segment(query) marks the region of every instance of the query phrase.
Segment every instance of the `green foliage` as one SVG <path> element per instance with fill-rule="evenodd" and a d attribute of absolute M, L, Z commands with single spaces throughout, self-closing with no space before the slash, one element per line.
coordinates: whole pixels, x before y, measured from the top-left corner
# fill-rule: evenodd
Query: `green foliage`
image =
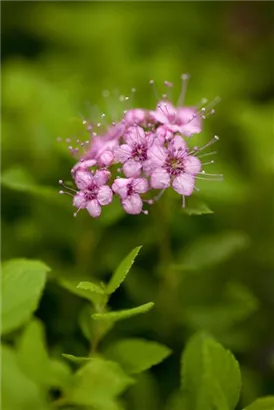
<path fill-rule="evenodd" d="M 69 354 L 67 354 L 63 353 L 62 356 L 67 359 L 74 363 L 81 363 L 91 360 L 91 358 L 85 357 L 77 357 L 73 355 Z"/>
<path fill-rule="evenodd" d="M 123 260 L 115 271 L 111 279 L 106 288 L 106 292 L 109 294 L 113 293 L 121 284 L 125 279 L 130 270 L 133 263 L 141 248 L 141 246 L 139 246 L 132 250 L 128 256 Z"/>
<path fill-rule="evenodd" d="M 78 289 L 82 289 L 90 291 L 91 293 L 95 293 L 100 295 L 104 295 L 105 293 L 105 291 L 103 287 L 91 282 L 80 282 L 77 286 Z"/>
<path fill-rule="evenodd" d="M 105 320 L 114 322 L 132 317 L 136 315 L 137 315 L 148 312 L 154 305 L 154 303 L 153 302 L 149 302 L 147 303 L 134 308 L 117 311 L 102 313 L 96 313 L 92 315 L 92 318 L 96 320 L 101 320 L 105 321 Z"/>
<path fill-rule="evenodd" d="M 222 347 L 220 344 L 210 337 L 204 334 L 196 334 L 190 340 L 187 345 L 182 357 L 182 382 L 183 396 L 188 404 L 187 408 L 195 410 L 213 410 L 217 408 L 221 410 L 233 410 L 239 399 L 241 384 L 241 377 L 238 363 L 230 352 Z"/>
<path fill-rule="evenodd" d="M 236 253 L 246 248 L 249 242 L 247 236 L 240 232 L 228 232 L 224 232 L 218 235 L 204 237 L 189 246 L 182 257 L 183 265 L 190 269 L 198 269 L 207 268 L 226 261 Z"/>
<path fill-rule="evenodd" d="M 255 402 L 245 408 L 244 410 L 273 410 L 274 408 L 274 396 L 268 396 L 270 397 L 265 397 L 257 399 Z"/>
<path fill-rule="evenodd" d="M 40 186 L 36 184 L 31 174 L 28 173 L 23 167 L 19 167 L 9 169 L 2 174 L 1 179 L 1 183 L 6 187 L 10 189 L 35 195 L 38 197 L 52 201 L 55 203 L 59 202 L 60 204 L 60 199 L 58 194 L 58 190 L 50 187 Z"/>
<path fill-rule="evenodd" d="M 205 328 L 211 331 L 218 331 L 232 327 L 236 323 L 243 321 L 259 309 L 259 303 L 256 297 L 252 294 L 250 290 L 240 283 L 231 282 L 226 285 L 219 301 L 213 304 L 186 306 L 185 313 L 186 321 L 192 327 L 196 329 L 203 329 Z"/>
<path fill-rule="evenodd" d="M 189 215 L 195 215 L 212 214 L 213 212 L 202 200 L 194 196 L 191 196 L 191 197 L 187 199 L 186 207 L 184 208 L 183 209 L 184 212 Z"/>
<path fill-rule="evenodd" d="M 37 320 L 32 320 L 27 326 L 24 330 L 18 342 L 17 351 L 18 361 L 25 374 L 32 380 L 37 383 L 42 385 L 46 385 L 50 384 L 50 374 L 51 372 L 50 363 L 45 344 L 43 328 L 41 323 Z"/>
<path fill-rule="evenodd" d="M 1 3 L 2 77 L 2 146 L 1 251 L 3 261 L 24 257 L 44 261 L 53 269 L 40 292 L 32 282 L 25 288 L 21 281 L 12 284 L 8 297 L 2 294 L 3 334 L 2 388 L 3 410 L 94 410 L 94 405 L 71 404 L 67 399 L 73 385 L 75 370 L 93 362 L 89 359 L 99 356 L 104 360 L 104 353 L 124 339 L 139 338 L 156 341 L 170 347 L 174 354 L 151 371 L 134 375 L 136 383 L 117 396 L 98 402 L 99 410 L 172 410 L 192 410 L 195 405 L 178 391 L 178 357 L 189 336 L 197 330 L 207 332 L 237 356 L 242 371 L 243 387 L 237 409 L 247 408 L 258 397 L 274 394 L 272 341 L 274 337 L 273 318 L 274 264 L 273 227 L 273 75 L 270 62 L 273 48 L 273 4 L 269 2 L 251 2 L 246 6 L 241 2 L 143 2 L 141 8 L 139 2 L 39 2 L 5 2 Z M 203 120 L 203 132 L 188 140 L 191 146 L 203 146 L 217 133 L 220 142 L 204 150 L 202 155 L 216 150 L 218 155 L 201 157 L 202 162 L 216 161 L 205 166 L 206 172 L 225 175 L 222 182 L 196 180 L 197 193 L 186 199 L 186 208 L 182 209 L 180 195 L 168 192 L 153 206 L 144 205 L 149 215 L 130 216 L 125 214 L 117 197 L 110 206 L 103 207 L 101 218 L 94 220 L 84 209 L 73 219 L 72 197 L 58 194 L 60 178 L 71 183 L 70 171 L 76 160 L 68 154 L 65 138 L 84 141 L 90 137 L 82 123 L 83 118 L 96 124 L 104 111 L 106 122 L 117 121 L 124 110 L 134 107 L 155 108 L 156 101 L 148 82 L 154 78 L 158 94 L 171 93 L 175 105 L 180 92 L 182 71 L 191 73 L 185 100 L 186 106 L 199 106 L 202 97 L 206 97 L 210 104 L 218 94 L 222 101 L 214 107 L 216 114 Z M 128 253 L 142 243 L 142 257 L 135 262 L 134 272 L 115 293 L 105 295 L 77 287 L 80 281 L 99 285 L 108 280 Z M 139 315 L 123 321 L 94 320 L 92 316 L 143 304 L 154 300 L 155 308 L 147 315 Z M 27 300 L 28 312 L 19 304 L 14 317 L 13 307 L 30 292 L 36 293 L 36 301 Z M 85 360 L 77 363 L 62 358 L 62 351 Z M 206 366 L 198 349 L 195 358 L 203 373 Z M 164 80 L 174 82 L 173 90 L 165 88 Z M 110 98 L 102 98 L 102 90 L 110 90 Z M 5 305 L 13 308 L 5 319 Z M 120 94 L 131 97 L 122 104 Z M 33 280 L 39 281 L 44 276 L 38 273 Z M 38 369 L 39 362 L 45 370 L 44 375 Z M 133 99 L 131 93 L 132 87 L 137 88 Z M 42 303 L 38 306 L 43 287 Z M 59 135 L 63 143 L 55 142 Z M 208 371 L 212 375 L 212 360 Z"/>
<path fill-rule="evenodd" d="M 39 261 L 34 261 L 23 259 L 15 259 L 4 263 L 2 270 L 2 333 L 7 333 L 12 331 L 24 324 L 30 317 L 32 313 L 36 310 L 46 279 L 46 274 L 50 269 L 43 263 Z"/>
<path fill-rule="evenodd" d="M 27 377 L 22 371 L 17 360 L 16 352 L 8 346 L 2 345 L 1 348 L 1 357 L 2 371 L 4 376 L 2 379 L 2 405 L 4 410 L 45 410 L 46 406 L 40 391 L 36 384 Z"/>
<path fill-rule="evenodd" d="M 92 361 L 79 369 L 74 376 L 73 386 L 70 392 L 69 391 L 68 401 L 72 403 L 84 405 L 90 405 L 99 410 L 116 408 L 116 397 L 122 393 L 125 389 L 133 383 L 133 381 L 116 363 L 95 357 Z"/>
<path fill-rule="evenodd" d="M 171 350 L 168 348 L 158 343 L 144 340 L 140 339 L 123 339 L 125 340 L 120 340 L 113 344 L 106 350 L 105 355 L 110 359 L 114 361 L 119 363 L 126 372 L 130 374 L 139 373 L 146 370 L 162 361 L 171 354 Z"/>

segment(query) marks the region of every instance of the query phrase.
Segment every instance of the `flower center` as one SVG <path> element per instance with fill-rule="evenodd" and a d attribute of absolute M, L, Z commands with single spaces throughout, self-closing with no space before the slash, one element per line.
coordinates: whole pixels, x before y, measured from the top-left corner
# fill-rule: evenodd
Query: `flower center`
<path fill-rule="evenodd" d="M 131 183 L 130 182 L 127 186 L 127 196 L 131 196 L 134 192 L 133 188 L 133 184 Z"/>
<path fill-rule="evenodd" d="M 133 149 L 132 152 L 132 156 L 134 160 L 143 162 L 144 161 L 147 159 L 147 145 L 145 144 L 135 144 Z"/>
<path fill-rule="evenodd" d="M 183 159 L 181 158 L 176 157 L 172 156 L 169 156 L 166 161 L 164 166 L 167 171 L 171 176 L 175 176 L 180 175 L 183 171 L 184 173 L 184 168 Z"/>
<path fill-rule="evenodd" d="M 92 184 L 88 186 L 87 189 L 84 190 L 84 194 L 85 198 L 86 201 L 90 201 L 97 198 L 98 190 L 98 189 L 97 185 L 93 184 Z"/>

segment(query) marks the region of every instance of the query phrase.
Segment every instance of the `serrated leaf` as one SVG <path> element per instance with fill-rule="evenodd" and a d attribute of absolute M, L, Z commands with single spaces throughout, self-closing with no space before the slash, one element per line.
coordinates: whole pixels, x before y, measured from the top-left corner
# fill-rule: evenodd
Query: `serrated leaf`
<path fill-rule="evenodd" d="M 78 289 L 81 289 L 89 291 L 93 293 L 98 293 L 96 294 L 104 295 L 105 294 L 105 290 L 100 286 L 96 284 L 91 282 L 86 281 L 84 282 L 80 282 L 77 286 Z"/>
<path fill-rule="evenodd" d="M 79 357 L 69 354 L 62 353 L 62 356 L 67 359 L 71 361 L 71 362 L 78 363 L 83 363 L 91 360 L 91 358 L 87 357 Z"/>
<path fill-rule="evenodd" d="M 46 272 L 50 271 L 50 267 L 39 261 L 23 259 L 14 259 L 4 263 L 2 270 L 2 333 L 7 333 L 14 330 L 25 323 L 36 309 L 38 305 L 40 297 L 46 281 Z"/>
<path fill-rule="evenodd" d="M 122 393 L 127 387 L 133 383 L 133 379 L 126 375 L 117 363 L 116 363 L 95 357 L 90 362 L 86 364 L 77 371 L 74 378 L 73 386 L 69 394 L 69 402 L 81 405 L 88 405 L 93 406 L 96 408 L 111 408 L 112 402 L 114 407 L 116 397 Z"/>
<path fill-rule="evenodd" d="M 17 351 L 18 361 L 21 367 L 24 372 L 29 378 L 35 382 L 44 386 L 48 386 L 51 376 L 50 361 L 47 352 L 45 344 L 43 327 L 41 322 L 34 318 L 28 325 L 25 329 L 19 340 L 17 347 Z"/>
<path fill-rule="evenodd" d="M 108 284 L 107 283 L 106 292 L 109 294 L 113 293 L 121 284 L 125 279 L 130 269 L 133 264 L 135 259 L 139 252 L 141 248 L 141 246 L 139 246 L 132 250 L 120 264 L 114 273 Z"/>
<path fill-rule="evenodd" d="M 94 292 L 92 292 L 89 290 L 78 288 L 79 281 L 72 279 L 64 278 L 60 278 L 58 281 L 59 284 L 67 290 L 74 294 L 78 296 L 86 299 L 91 302 L 95 305 L 99 304 L 102 300 L 102 295 L 98 293 Z"/>
<path fill-rule="evenodd" d="M 244 410 L 274 410 L 274 396 L 266 396 L 268 397 L 263 397 L 258 399 L 254 402 L 248 406 L 243 409 Z"/>
<path fill-rule="evenodd" d="M 158 343 L 135 338 L 120 340 L 112 345 L 105 353 L 106 357 L 113 361 L 118 362 L 121 366 L 128 374 L 139 373 L 146 370 L 162 361 L 171 354 L 171 350 L 165 346 Z"/>
<path fill-rule="evenodd" d="M 1 370 L 2 374 L 1 387 L 1 403 L 4 410 L 45 410 L 46 406 L 44 402 L 40 391 L 37 385 L 24 374 L 19 365 L 15 351 L 9 347 L 1 345 Z"/>
<path fill-rule="evenodd" d="M 148 312 L 154 305 L 153 301 L 148 303 L 144 304 L 134 308 L 124 310 L 108 312 L 104 313 L 96 313 L 92 315 L 92 318 L 96 320 L 103 320 L 116 321 L 126 319 L 133 316 L 144 313 Z"/>
<path fill-rule="evenodd" d="M 189 215 L 195 215 L 212 214 L 213 212 L 203 201 L 196 197 L 192 196 L 191 195 L 188 199 L 187 197 L 186 205 L 183 209 L 183 212 Z"/>
<path fill-rule="evenodd" d="M 241 383 L 241 377 L 238 363 L 230 352 L 224 348 L 212 338 L 204 334 L 196 334 L 189 341 L 182 356 L 182 383 L 183 395 L 186 401 L 191 403 L 191 408 L 195 410 L 234 410 L 239 398 Z"/>
<path fill-rule="evenodd" d="M 246 248 L 249 243 L 248 238 L 245 233 L 229 231 L 220 234 L 203 237 L 198 240 L 187 248 L 181 258 L 183 265 L 194 270 L 209 267 L 226 261 L 236 253 Z"/>

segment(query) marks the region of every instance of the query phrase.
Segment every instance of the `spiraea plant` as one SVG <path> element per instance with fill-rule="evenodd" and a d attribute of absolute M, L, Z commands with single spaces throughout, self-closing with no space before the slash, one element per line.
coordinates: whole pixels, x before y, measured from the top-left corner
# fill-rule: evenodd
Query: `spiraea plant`
<path fill-rule="evenodd" d="M 89 276 L 81 281 L 78 275 L 72 282 L 67 274 L 56 275 L 57 287 L 74 294 L 81 305 L 77 331 L 85 341 L 79 349 L 77 343 L 73 344 L 74 351 L 53 350 L 48 344 L 42 321 L 35 316 L 46 282 L 51 279 L 49 267 L 38 260 L 14 259 L 4 263 L 2 271 L 2 367 L 4 375 L 2 401 L 4 410 L 131 410 L 129 397 L 135 387 L 145 379 L 145 391 L 150 382 L 149 369 L 166 360 L 175 360 L 176 354 L 161 335 L 160 329 L 167 328 L 171 320 L 181 330 L 177 309 L 179 280 L 173 275 L 178 266 L 172 264 L 168 248 L 164 242 L 164 254 L 160 264 L 164 273 L 160 279 L 161 283 L 155 294 L 155 300 L 145 299 L 145 303 L 114 310 L 110 299 L 126 279 L 142 246 L 135 247 L 121 262 L 108 281 L 90 280 Z M 213 163 L 211 156 L 217 152 L 208 150 L 219 138 L 215 136 L 202 146 L 193 143 L 202 131 L 204 119 L 213 114 L 218 99 L 208 104 L 205 100 L 197 107 L 184 105 L 188 75 L 183 75 L 181 92 L 177 106 L 173 105 L 170 93 L 173 86 L 168 80 L 164 84 L 168 92 L 159 99 L 154 110 L 143 108 L 128 108 L 115 123 L 108 124 L 106 113 L 101 115 L 101 122 L 83 121 L 90 138 L 84 140 L 76 139 L 74 146 L 71 138 L 67 139 L 69 150 L 76 161 L 71 170 L 74 188 L 60 180 L 60 194 L 70 194 L 76 212 L 86 209 L 92 218 L 99 218 L 104 206 L 112 206 L 113 197 L 117 196 L 125 213 L 131 215 L 148 214 L 148 209 L 158 201 L 166 190 L 172 190 L 181 197 L 183 209 L 188 207 L 188 199 L 197 188 L 195 184 L 198 179 L 221 180 L 223 175 L 205 171 Z M 226 288 L 217 305 L 201 311 L 190 301 L 183 313 L 190 325 L 187 329 L 190 337 L 185 346 L 180 347 L 181 361 L 176 368 L 181 369 L 181 381 L 178 370 L 178 381 L 164 402 L 154 405 L 153 410 L 240 410 L 239 402 L 242 385 L 239 365 L 232 353 L 210 334 L 211 317 L 232 325 L 255 310 L 256 301 L 242 285 L 234 283 Z M 229 254 L 242 247 L 246 239 L 230 233 L 213 241 L 209 240 L 186 253 L 184 271 L 186 282 L 200 268 L 225 259 Z M 148 324 L 154 331 L 149 339 L 133 332 L 133 337 L 116 337 L 113 331 L 122 321 L 128 321 L 134 330 L 139 315 L 146 315 Z M 274 396 L 258 399 L 243 410 L 274 410 Z M 199 286 L 203 287 L 205 279 L 200 277 L 200 283 L 185 291 L 184 298 L 200 297 Z M 140 405 L 139 410 L 148 410 L 154 394 L 152 387 L 145 409 Z M 157 226 L 169 222 L 157 217 Z M 158 317 L 152 315 L 159 301 Z M 30 192 L 36 192 L 36 187 L 25 185 Z M 121 100 L 130 102 L 130 98 L 124 96 Z M 141 288 L 145 295 L 146 283 Z M 161 377 L 168 380 L 168 373 Z M 69 304 L 65 304 L 64 309 L 69 309 Z M 150 275 L 147 267 L 145 274 Z"/>
<path fill-rule="evenodd" d="M 79 210 L 86 209 L 92 217 L 96 218 L 100 216 L 103 206 L 110 205 L 115 194 L 119 197 L 123 208 L 126 213 L 134 215 L 142 213 L 147 214 L 149 209 L 144 209 L 144 204 L 149 206 L 159 199 L 165 190 L 172 189 L 182 197 L 182 203 L 185 208 L 185 198 L 191 196 L 196 188 L 195 183 L 196 179 L 209 179 L 218 180 L 222 179 L 222 174 L 214 174 L 206 171 L 206 167 L 215 161 L 211 159 L 203 161 L 204 157 L 210 158 L 215 152 L 203 152 L 219 139 L 216 135 L 204 146 L 191 145 L 192 137 L 202 132 L 203 122 L 208 116 L 214 113 L 213 106 L 217 103 L 218 99 L 207 105 L 205 99 L 200 107 L 191 107 L 183 105 L 189 76 L 185 73 L 182 77 L 182 88 L 177 107 L 175 107 L 165 93 L 157 103 L 155 110 L 136 108 L 125 110 L 118 122 L 113 123 L 109 126 L 100 122 L 93 124 L 85 119 L 83 122 L 90 134 L 90 139 L 82 142 L 78 138 L 76 148 L 70 145 L 69 150 L 79 160 L 71 171 L 72 177 L 76 186 L 76 190 L 60 190 L 61 194 L 67 193 L 73 195 L 73 204 L 77 209 L 76 215 Z M 174 85 L 166 80 L 164 84 L 170 91 Z M 101 114 L 102 119 L 106 120 L 106 114 Z M 154 88 L 154 80 L 150 83 Z M 124 97 L 126 99 L 130 102 L 130 97 Z M 61 179 L 59 184 L 64 185 Z"/>
<path fill-rule="evenodd" d="M 59 408 L 66 410 L 119 410 L 128 409 L 124 393 L 139 383 L 141 374 L 169 357 L 173 353 L 171 349 L 157 342 L 136 337 L 116 340 L 106 344 L 102 343 L 103 339 L 117 322 L 123 320 L 134 320 L 134 316 L 146 313 L 155 305 L 151 302 L 129 309 L 111 311 L 108 306 L 108 300 L 124 281 L 140 249 L 138 246 L 120 264 L 107 284 L 84 281 L 73 287 L 70 282 L 64 281 L 60 284 L 88 302 L 85 313 L 80 321 L 82 329 L 90 343 L 90 352 L 86 357 L 64 353 L 57 359 L 48 354 L 42 322 L 32 315 L 37 308 L 46 280 L 46 276 L 50 269 L 43 262 L 24 259 L 17 259 L 6 262 L 3 266 L 2 275 L 2 329 L 3 343 L 1 347 L 3 379 L 2 384 L 2 405 L 5 410 L 51 410 Z M 232 354 L 208 334 L 201 332 L 192 336 L 182 353 L 181 364 L 181 388 L 174 392 L 163 407 L 167 410 L 236 410 L 241 390 L 241 375 L 238 363 Z M 269 396 L 257 400 L 243 410 L 272 410 L 274 406 L 274 396 Z M 16 351 L 10 343 L 15 339 Z M 72 366 L 68 365 L 63 359 L 67 359 Z M 14 394 L 15 389 L 19 394 Z"/>

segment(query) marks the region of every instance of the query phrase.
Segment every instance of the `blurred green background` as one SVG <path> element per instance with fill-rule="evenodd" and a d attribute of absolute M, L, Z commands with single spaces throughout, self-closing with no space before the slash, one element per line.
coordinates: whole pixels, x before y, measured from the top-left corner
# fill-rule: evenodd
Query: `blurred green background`
<path fill-rule="evenodd" d="M 103 343 L 107 344 L 120 337 L 138 336 L 164 343 L 174 351 L 173 355 L 160 365 L 140 377 L 140 383 L 129 389 L 125 397 L 128 410 L 157 410 L 165 408 L 168 398 L 179 385 L 180 354 L 189 336 L 197 329 L 206 329 L 235 354 L 240 363 L 243 375 L 242 407 L 260 395 L 274 393 L 274 295 L 273 202 L 274 147 L 273 123 L 274 89 L 272 60 L 274 32 L 273 28 L 274 6 L 269 2 L 2 2 L 2 258 L 25 257 L 44 260 L 52 269 L 37 315 L 44 323 L 50 352 L 57 357 L 64 351 L 80 356 L 87 354 L 89 348 L 78 321 L 87 304 L 60 285 L 58 280 L 79 281 L 84 278 L 107 279 L 124 256 L 135 246 L 144 245 L 129 277 L 109 303 L 114 308 L 125 308 L 152 300 L 157 305 L 150 313 L 121 323 L 110 332 Z M 157 83 L 160 93 L 164 92 L 163 81 L 168 80 L 175 83 L 174 94 L 179 94 L 180 76 L 184 71 L 192 74 L 185 103 L 194 104 L 204 98 L 222 97 L 214 116 L 205 121 L 203 134 L 195 137 L 195 144 L 203 144 L 216 134 L 220 137 L 214 170 L 225 174 L 224 182 L 202 182 L 199 197 L 214 213 L 202 215 L 189 215 L 181 210 L 179 198 L 166 194 L 150 211 L 149 216 L 127 216 L 120 209 L 119 204 L 110 205 L 99 220 L 93 220 L 84 210 L 74 219 L 70 198 L 58 195 L 60 177 L 68 181 L 73 163 L 65 145 L 56 142 L 57 137 L 85 136 L 85 131 L 80 118 L 89 118 L 97 107 L 103 112 L 110 112 L 101 93 L 106 89 L 128 96 L 132 87 L 138 89 L 132 106 L 154 107 L 155 100 L 148 83 L 152 77 Z M 123 108 L 117 97 L 112 97 L 112 109 L 122 113 Z"/>

